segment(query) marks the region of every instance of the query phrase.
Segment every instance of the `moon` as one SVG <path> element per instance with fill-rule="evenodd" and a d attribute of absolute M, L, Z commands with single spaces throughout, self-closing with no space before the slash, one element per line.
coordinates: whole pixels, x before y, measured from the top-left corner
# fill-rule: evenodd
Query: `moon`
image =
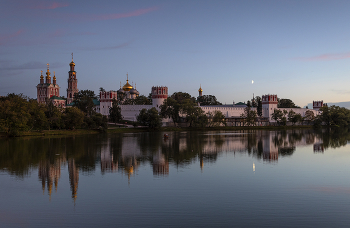
<path fill-rule="evenodd" d="M 252 81 L 252 85 L 254 83 L 253 79 Z"/>

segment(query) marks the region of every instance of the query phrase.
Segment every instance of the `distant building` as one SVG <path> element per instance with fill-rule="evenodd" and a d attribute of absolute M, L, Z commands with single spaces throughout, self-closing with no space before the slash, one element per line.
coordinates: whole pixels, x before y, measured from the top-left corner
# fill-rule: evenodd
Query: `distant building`
<path fill-rule="evenodd" d="M 47 70 L 45 79 L 44 83 L 44 78 L 41 70 L 40 83 L 36 86 L 37 88 L 37 100 L 39 103 L 46 104 L 47 100 L 52 102 L 58 107 L 65 107 L 65 101 L 64 99 L 59 97 L 59 90 L 60 88 L 56 82 L 55 71 L 54 74 L 53 81 L 51 84 L 51 78 L 49 68 L 49 64 L 47 64 Z"/>

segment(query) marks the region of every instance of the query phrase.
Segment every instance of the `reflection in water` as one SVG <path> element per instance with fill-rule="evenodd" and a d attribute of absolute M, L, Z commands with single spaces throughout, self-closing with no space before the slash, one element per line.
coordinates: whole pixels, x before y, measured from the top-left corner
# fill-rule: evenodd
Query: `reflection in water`
<path fill-rule="evenodd" d="M 322 130 L 324 131 L 302 130 L 278 131 L 252 131 L 230 132 L 167 132 L 169 136 L 165 141 L 162 133 L 155 132 L 151 133 L 125 134 L 94 135 L 57 138 L 30 138 L 0 139 L 0 172 L 5 172 L 23 178 L 29 175 L 29 170 L 37 167 L 43 193 L 47 189 L 50 200 L 54 185 L 56 190 L 61 176 L 61 171 L 68 163 L 69 182 L 74 203 L 77 199 L 78 194 L 79 172 L 88 175 L 95 173 L 96 167 L 100 167 L 102 175 L 106 173 L 119 173 L 128 177 L 128 183 L 130 183 L 130 177 L 134 175 L 141 165 L 152 165 L 153 176 L 168 176 L 170 171 L 169 166 L 182 167 L 198 162 L 201 169 L 207 164 L 216 162 L 221 153 L 246 153 L 251 156 L 266 162 L 275 162 L 286 156 L 292 156 L 297 147 L 309 145 L 313 145 L 314 152 L 323 152 L 330 147 L 334 148 L 346 145 L 350 137 L 348 129 L 338 131 Z M 253 172 L 256 166 L 253 162 Z"/>
<path fill-rule="evenodd" d="M 74 159 L 72 158 L 71 157 L 68 161 L 68 165 L 69 177 L 70 186 L 72 193 L 72 197 L 74 200 L 75 203 L 77 196 L 78 185 L 79 177 L 79 169 L 78 169 Z"/>
<path fill-rule="evenodd" d="M 50 160 L 43 160 L 39 162 L 38 173 L 39 178 L 42 182 L 42 186 L 43 194 L 45 193 L 45 184 L 47 184 L 48 193 L 51 200 L 51 198 L 53 183 L 55 184 L 55 190 L 57 193 L 58 180 L 60 179 L 61 171 L 61 165 L 62 159 L 55 159 L 54 164 L 50 164 Z"/>

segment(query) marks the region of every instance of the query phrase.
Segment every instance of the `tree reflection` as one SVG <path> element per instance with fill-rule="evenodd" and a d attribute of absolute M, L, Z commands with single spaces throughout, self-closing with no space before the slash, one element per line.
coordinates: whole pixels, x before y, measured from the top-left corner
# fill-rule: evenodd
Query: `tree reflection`
<path fill-rule="evenodd" d="M 255 131 L 238 131 L 234 132 L 220 131 L 197 132 L 193 131 L 183 132 L 166 132 L 169 136 L 164 139 L 164 132 L 157 132 L 130 134 L 112 134 L 84 135 L 68 137 L 45 137 L 0 139 L 0 172 L 4 172 L 19 178 L 24 178 L 30 175 L 30 171 L 37 169 L 40 183 L 43 191 L 47 191 L 50 196 L 54 186 L 56 190 L 61 176 L 61 169 L 68 168 L 70 185 L 73 199 L 76 200 L 78 194 L 79 174 L 89 175 L 94 174 L 99 166 L 102 174 L 117 172 L 128 176 L 129 182 L 131 176 L 135 174 L 141 165 L 151 165 L 154 176 L 168 176 L 172 167 L 176 168 L 188 166 L 197 162 L 202 170 L 206 164 L 215 163 L 221 153 L 245 153 L 249 156 L 268 162 L 277 162 L 279 158 L 293 155 L 298 146 L 313 145 L 314 152 L 323 152 L 329 148 L 338 148 L 346 145 L 350 139 L 349 129 L 333 129 L 315 130 L 309 129 L 307 130 Z"/>

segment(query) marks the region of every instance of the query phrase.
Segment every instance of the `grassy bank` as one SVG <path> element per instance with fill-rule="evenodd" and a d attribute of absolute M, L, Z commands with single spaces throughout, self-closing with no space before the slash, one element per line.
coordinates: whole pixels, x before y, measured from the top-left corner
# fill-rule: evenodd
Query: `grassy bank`
<path fill-rule="evenodd" d="M 129 133 L 148 132 L 152 132 L 156 131 L 160 132 L 167 131 L 210 131 L 230 131 L 253 130 L 276 130 L 299 129 L 309 129 L 313 127 L 310 125 L 299 125 L 297 126 L 247 126 L 225 127 L 203 127 L 205 128 L 199 127 L 163 127 L 157 130 L 145 128 L 123 128 L 125 127 L 119 128 L 111 128 L 107 130 L 107 133 Z M 41 136 L 62 135 L 71 135 L 94 134 L 98 134 L 102 133 L 98 130 L 80 129 L 75 130 L 50 130 L 36 131 L 20 132 L 18 136 Z M 6 137 L 6 133 L 0 132 L 0 137 Z"/>

